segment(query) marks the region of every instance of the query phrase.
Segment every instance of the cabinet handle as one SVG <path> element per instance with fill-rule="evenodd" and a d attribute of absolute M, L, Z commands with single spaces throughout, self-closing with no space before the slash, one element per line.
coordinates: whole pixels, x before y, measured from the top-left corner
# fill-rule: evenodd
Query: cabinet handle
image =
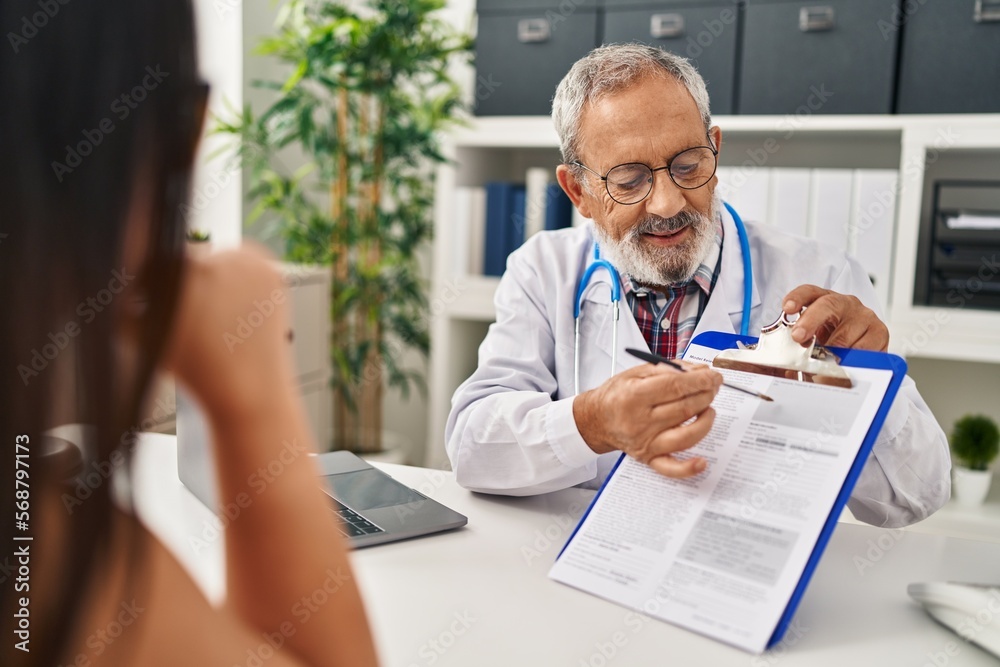
<path fill-rule="evenodd" d="M 833 29 L 835 25 L 835 13 L 833 6 L 814 6 L 800 8 L 799 23 L 799 27 L 802 32 L 814 32 L 825 31 Z"/>
<path fill-rule="evenodd" d="M 976 0 L 974 11 L 974 21 L 978 23 L 995 22 L 1000 22 L 1000 0 Z"/>
<path fill-rule="evenodd" d="M 684 18 L 681 14 L 673 13 L 653 14 L 650 19 L 650 31 L 651 37 L 659 39 L 682 37 L 685 27 Z"/>
<path fill-rule="evenodd" d="M 548 41 L 551 36 L 551 29 L 550 24 L 546 18 L 532 18 L 530 19 L 522 19 L 518 21 L 517 34 L 519 42 L 524 43 L 540 43 Z"/>

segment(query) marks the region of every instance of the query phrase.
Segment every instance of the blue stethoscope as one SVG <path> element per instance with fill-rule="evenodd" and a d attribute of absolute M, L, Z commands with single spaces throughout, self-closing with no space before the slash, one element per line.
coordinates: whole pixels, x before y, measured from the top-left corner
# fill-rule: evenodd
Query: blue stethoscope
<path fill-rule="evenodd" d="M 611 279 L 611 303 L 613 310 L 613 317 L 611 374 L 613 375 L 617 367 L 619 304 L 622 290 L 618 271 L 610 261 L 601 258 L 598 244 L 594 243 L 594 259 L 585 271 L 578 284 L 574 309 L 574 326 L 575 332 L 574 355 L 574 385 L 577 391 L 580 385 L 579 376 L 580 324 L 583 296 L 590 284 L 593 274 L 599 269 L 606 269 Z M 743 221 L 734 208 L 724 201 L 723 204 L 732 217 L 737 230 L 743 259 L 744 283 L 743 306 L 740 335 L 748 336 L 752 296 L 752 277 L 751 256 L 747 232 Z"/>

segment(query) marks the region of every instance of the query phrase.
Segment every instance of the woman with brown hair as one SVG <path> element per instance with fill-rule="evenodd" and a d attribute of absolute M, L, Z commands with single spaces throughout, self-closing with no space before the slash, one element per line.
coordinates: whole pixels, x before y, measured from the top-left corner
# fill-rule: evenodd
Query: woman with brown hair
<path fill-rule="evenodd" d="M 224 253 L 194 263 L 183 258 L 184 224 L 179 210 L 186 198 L 208 90 L 198 79 L 191 0 L 4 0 L 0 5 L 0 25 L 7 37 L 0 63 L 0 287 L 5 311 L 0 326 L 0 528 L 3 580 L 0 662 L 5 665 L 374 665 L 372 639 L 344 548 L 310 457 L 297 457 L 226 529 L 227 597 L 222 608 L 211 607 L 179 564 L 131 513 L 128 484 L 130 431 L 139 421 L 155 373 L 167 371 L 202 403 L 211 424 L 223 503 L 247 491 L 247 478 L 278 456 L 287 440 L 313 444 L 301 406 L 292 390 L 294 371 L 287 339 L 288 315 L 283 304 L 242 344 L 229 351 L 222 340 L 235 321 L 284 285 L 264 253 L 250 249 Z M 67 506 L 59 498 L 73 485 L 72 472 L 47 453 L 47 430 L 69 423 L 84 424 L 83 470 L 124 460 L 111 481 L 98 485 L 87 499 Z M 310 606 L 310 615 L 295 614 L 296 606 L 322 589 L 326 604 Z"/>

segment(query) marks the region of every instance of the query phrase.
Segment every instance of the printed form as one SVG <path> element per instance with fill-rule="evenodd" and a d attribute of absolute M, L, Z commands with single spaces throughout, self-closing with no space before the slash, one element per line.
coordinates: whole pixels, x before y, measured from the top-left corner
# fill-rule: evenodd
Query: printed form
<path fill-rule="evenodd" d="M 709 465 L 697 478 L 670 480 L 628 456 L 622 461 L 549 573 L 553 579 L 654 617 L 755 653 L 764 651 L 801 577 L 818 538 L 892 380 L 891 370 L 849 367 L 854 386 L 849 389 L 719 369 L 728 382 L 766 393 L 774 402 L 722 388 L 713 404 L 717 414 L 712 430 L 701 443 L 675 457 L 702 456 Z M 718 350 L 692 344 L 684 358 L 709 364 Z"/>

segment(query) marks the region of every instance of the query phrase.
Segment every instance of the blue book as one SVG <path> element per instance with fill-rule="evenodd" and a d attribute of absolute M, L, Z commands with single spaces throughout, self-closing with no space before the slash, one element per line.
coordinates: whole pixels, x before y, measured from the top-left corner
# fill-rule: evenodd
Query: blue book
<path fill-rule="evenodd" d="M 546 188 L 545 230 L 553 230 L 567 228 L 572 225 L 572 202 L 562 189 L 558 183 L 550 183 Z"/>
<path fill-rule="evenodd" d="M 506 236 L 507 250 L 506 255 L 508 255 L 522 245 L 525 239 L 526 225 L 526 187 L 523 185 L 513 185 L 511 192 L 511 210 L 510 223 L 507 228 L 507 238 Z"/>
<path fill-rule="evenodd" d="M 492 182 L 486 184 L 486 215 L 483 275 L 492 276 L 501 276 L 505 271 L 507 255 L 523 243 L 524 231 L 525 189 L 523 185 L 504 182 Z"/>

